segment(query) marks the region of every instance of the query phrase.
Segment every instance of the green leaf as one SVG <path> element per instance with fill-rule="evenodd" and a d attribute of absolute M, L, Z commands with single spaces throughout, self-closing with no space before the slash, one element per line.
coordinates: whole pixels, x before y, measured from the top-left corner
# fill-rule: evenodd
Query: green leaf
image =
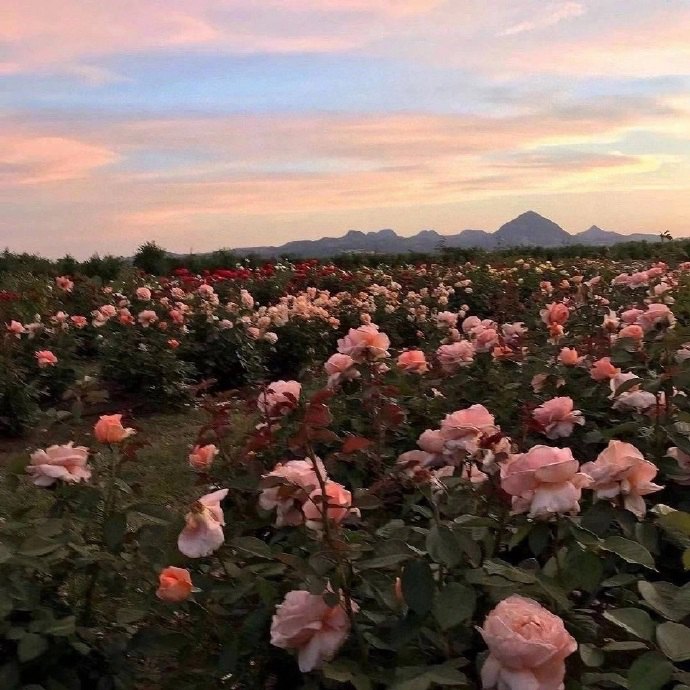
<path fill-rule="evenodd" d="M 433 575 L 429 566 L 425 561 L 419 560 L 414 560 L 407 564 L 404 569 L 402 575 L 402 590 L 405 601 L 412 611 L 421 616 L 426 615 L 432 608 L 435 586 Z"/>
<path fill-rule="evenodd" d="M 62 545 L 58 542 L 54 542 L 37 535 L 35 535 L 26 539 L 22 544 L 19 550 L 19 554 L 26 556 L 41 556 L 46 555 L 54 551 Z"/>
<path fill-rule="evenodd" d="M 122 608 L 117 611 L 116 616 L 117 622 L 123 625 L 128 625 L 136 622 L 146 617 L 147 613 L 146 611 L 132 608 Z"/>
<path fill-rule="evenodd" d="M 462 555 L 462 551 L 454 534 L 448 527 L 435 525 L 428 531 L 426 542 L 426 548 L 430 556 L 434 562 L 443 564 L 452 568 L 460 562 Z"/>
<path fill-rule="evenodd" d="M 655 565 L 653 557 L 646 548 L 634 541 L 618 536 L 612 536 L 605 539 L 601 544 L 602 548 L 617 555 L 627 562 L 632 563 L 639 564 L 650 569 L 655 570 Z"/>
<path fill-rule="evenodd" d="M 666 659 L 657 652 L 648 652 L 634 661 L 629 670 L 627 675 L 629 686 L 629 690 L 658 690 L 664 686 L 672 677 L 674 669 L 673 665 Z"/>
<path fill-rule="evenodd" d="M 604 618 L 605 618 L 635 636 L 645 640 L 651 640 L 654 632 L 654 622 L 646 611 L 638 608 L 625 608 L 621 609 L 615 609 L 604 612 Z"/>
<path fill-rule="evenodd" d="M 474 612 L 476 604 L 476 595 L 474 589 L 459 583 L 450 583 L 439 592 L 434 601 L 433 612 L 435 619 L 443 630 L 447 630 L 471 618 Z"/>
<path fill-rule="evenodd" d="M 657 641 L 661 649 L 668 658 L 676 662 L 681 662 L 690 660 L 690 628 L 684 625 L 673 622 L 666 622 L 659 625 L 656 631 Z"/>
<path fill-rule="evenodd" d="M 672 621 L 680 621 L 687 613 L 685 610 L 677 606 L 674 600 L 679 592 L 679 588 L 672 584 L 667 582 L 649 582 L 645 580 L 638 581 L 638 589 L 644 600 L 649 606 L 662 615 Z"/>
<path fill-rule="evenodd" d="M 112 552 L 117 551 L 122 543 L 127 530 L 127 519 L 124 513 L 117 512 L 110 515 L 104 523 L 103 532 L 104 541 L 107 548 Z"/>
<path fill-rule="evenodd" d="M 19 641 L 17 651 L 18 658 L 22 663 L 33 660 L 42 654 L 49 647 L 46 639 L 39 635 L 30 633 L 23 636 Z"/>
<path fill-rule="evenodd" d="M 232 540 L 231 545 L 237 549 L 259 557 L 268 559 L 272 558 L 272 554 L 270 546 L 263 541 L 254 537 L 249 536 L 245 537 L 239 537 Z"/>
<path fill-rule="evenodd" d="M 579 645 L 579 653 L 582 660 L 585 665 L 591 667 L 597 667 L 601 666 L 605 659 L 603 652 L 598 648 L 590 644 L 583 643 Z"/>

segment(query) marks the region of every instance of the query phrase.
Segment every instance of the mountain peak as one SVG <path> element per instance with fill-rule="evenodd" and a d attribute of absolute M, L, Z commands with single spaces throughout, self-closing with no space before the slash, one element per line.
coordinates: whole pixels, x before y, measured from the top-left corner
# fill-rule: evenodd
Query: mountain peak
<path fill-rule="evenodd" d="M 499 246 L 527 246 L 531 245 L 552 246 L 560 246 L 568 243 L 572 239 L 569 234 L 554 222 L 533 211 L 527 211 L 500 227 L 494 235 L 495 240 Z"/>

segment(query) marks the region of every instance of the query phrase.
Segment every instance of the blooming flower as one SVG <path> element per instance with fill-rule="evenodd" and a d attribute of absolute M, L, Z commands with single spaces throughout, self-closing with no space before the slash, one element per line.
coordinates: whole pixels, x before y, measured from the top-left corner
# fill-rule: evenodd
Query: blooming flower
<path fill-rule="evenodd" d="M 35 356 L 39 368 L 45 368 L 57 365 L 58 359 L 54 353 L 48 350 L 35 351 Z"/>
<path fill-rule="evenodd" d="M 219 449 L 213 444 L 207 444 L 202 446 L 196 445 L 188 457 L 189 465 L 195 470 L 201 472 L 205 472 L 209 470 L 212 464 L 214 459 L 219 453 Z"/>
<path fill-rule="evenodd" d="M 159 586 L 156 592 L 156 596 L 165 602 L 174 603 L 186 600 L 191 594 L 193 586 L 189 570 L 173 566 L 168 566 L 159 573 Z"/>
<path fill-rule="evenodd" d="M 565 396 L 551 399 L 547 401 L 535 409 L 532 414 L 533 418 L 542 429 L 547 438 L 554 439 L 570 436 L 573 430 L 575 425 L 583 425 L 585 421 L 581 411 L 573 409 L 574 405 L 573 400 L 569 397 Z"/>
<path fill-rule="evenodd" d="M 405 371 L 411 373 L 423 374 L 428 371 L 428 365 L 423 351 L 419 350 L 408 350 L 403 352 L 398 356 L 397 361 L 398 366 Z"/>
<path fill-rule="evenodd" d="M 33 483 L 37 486 L 44 487 L 50 486 L 59 481 L 70 483 L 77 483 L 90 480 L 92 472 L 91 468 L 88 464 L 88 448 L 81 446 L 74 446 L 71 442 L 64 445 L 53 445 L 44 450 L 38 450 L 31 454 L 30 464 L 26 467 L 26 471 L 32 478 Z"/>
<path fill-rule="evenodd" d="M 130 436 L 136 433 L 133 428 L 125 428 L 122 424 L 122 414 L 116 414 L 112 415 L 102 415 L 94 426 L 94 434 L 97 440 L 101 443 L 113 444 L 120 443 Z"/>
<path fill-rule="evenodd" d="M 178 537 L 178 549 L 185 555 L 191 558 L 198 558 L 210 555 L 218 549 L 224 543 L 224 535 L 223 528 L 225 524 L 223 512 L 220 504 L 227 494 L 229 489 L 222 489 L 203 496 L 195 503 L 185 517 L 185 525 Z"/>
<path fill-rule="evenodd" d="M 378 326 L 374 324 L 365 324 L 356 329 L 351 328 L 346 336 L 338 340 L 338 351 L 342 354 L 350 355 L 356 362 L 360 363 L 368 359 L 378 360 L 389 356 L 388 349 L 390 345 L 390 341 L 388 337 L 385 333 L 381 333 Z"/>
<path fill-rule="evenodd" d="M 293 380 L 289 381 L 279 380 L 269 384 L 267 388 L 261 391 L 257 401 L 258 409 L 266 416 L 273 419 L 279 418 L 289 412 L 297 406 L 301 392 L 301 384 Z"/>

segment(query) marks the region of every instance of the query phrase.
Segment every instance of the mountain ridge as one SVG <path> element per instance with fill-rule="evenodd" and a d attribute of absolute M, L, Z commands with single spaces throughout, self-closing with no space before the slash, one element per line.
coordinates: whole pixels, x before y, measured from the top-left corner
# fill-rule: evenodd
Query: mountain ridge
<path fill-rule="evenodd" d="M 294 240 L 278 246 L 260 246 L 235 248 L 233 252 L 243 255 L 254 254 L 267 257 L 291 255 L 314 258 L 321 258 L 344 253 L 394 253 L 417 252 L 428 253 L 438 251 L 443 247 L 494 249 L 535 246 L 550 247 L 560 247 L 581 244 L 600 246 L 609 246 L 622 242 L 638 241 L 659 242 L 658 234 L 636 233 L 629 235 L 602 229 L 595 225 L 580 233 L 570 234 L 553 221 L 530 210 L 505 223 L 494 232 L 475 229 L 465 229 L 458 233 L 443 235 L 432 229 L 425 229 L 410 237 L 402 237 L 390 228 L 367 232 L 351 230 L 339 237 L 324 237 L 314 240 Z"/>

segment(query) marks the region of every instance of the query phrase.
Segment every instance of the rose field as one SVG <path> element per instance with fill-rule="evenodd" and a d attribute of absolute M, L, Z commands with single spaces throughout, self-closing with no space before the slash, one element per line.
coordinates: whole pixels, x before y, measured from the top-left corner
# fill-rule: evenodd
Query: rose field
<path fill-rule="evenodd" d="M 108 277 L 80 273 L 0 271 L 0 690 L 280 690 L 285 689 L 690 690 L 690 260 L 649 250 L 647 259 L 613 259 L 602 253 L 580 258 L 492 257 L 350 267 L 318 261 L 243 263 L 209 271 L 180 267 L 161 276 L 127 266 Z"/>

